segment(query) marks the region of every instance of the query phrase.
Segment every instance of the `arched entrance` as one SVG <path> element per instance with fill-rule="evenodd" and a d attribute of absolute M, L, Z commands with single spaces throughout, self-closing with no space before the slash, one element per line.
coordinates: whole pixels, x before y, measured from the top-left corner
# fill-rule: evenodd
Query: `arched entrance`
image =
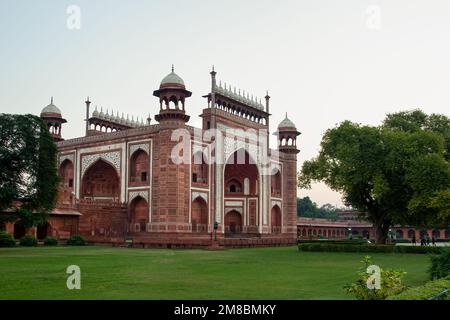
<path fill-rule="evenodd" d="M 272 233 L 281 233 L 281 228 L 282 222 L 281 211 L 278 205 L 275 205 L 271 210 L 271 219 Z"/>
<path fill-rule="evenodd" d="M 130 207 L 131 224 L 132 224 L 133 231 L 137 232 L 141 231 L 142 232 L 146 230 L 146 226 L 149 221 L 149 207 L 147 202 L 143 197 L 138 196 L 131 202 Z"/>
<path fill-rule="evenodd" d="M 208 208 L 206 203 L 204 199 L 200 197 L 198 197 L 193 201 L 191 209 L 191 217 L 192 231 L 195 232 L 207 232 L 208 216 Z"/>
<path fill-rule="evenodd" d="M 235 234 L 240 233 L 242 230 L 242 218 L 241 214 L 237 211 L 236 210 L 232 210 L 225 215 L 225 231 L 226 233 Z"/>
<path fill-rule="evenodd" d="M 259 192 L 258 178 L 259 176 L 258 169 L 254 161 L 245 149 L 239 149 L 232 154 L 227 160 L 224 172 L 224 183 L 225 197 L 248 196 L 254 197 L 258 196 Z"/>
<path fill-rule="evenodd" d="M 82 197 L 94 200 L 105 200 L 118 201 L 120 194 L 120 183 L 118 175 L 116 171 L 112 165 L 100 159 L 90 167 L 83 176 L 82 185 Z"/>
<path fill-rule="evenodd" d="M 229 156 L 224 167 L 223 182 L 223 187 L 225 200 L 229 199 L 238 204 L 235 210 L 228 213 L 224 218 L 225 232 L 231 234 L 240 233 L 244 231 L 247 233 L 256 234 L 259 232 L 258 226 L 259 222 L 259 199 L 260 189 L 259 171 L 255 161 L 245 149 L 242 148 L 237 150 Z M 248 209 L 244 211 L 244 202 Z M 246 227 L 243 226 L 244 221 L 246 221 Z M 242 204 L 240 209 L 238 209 L 240 203 Z M 246 219 L 243 215 L 245 211 Z M 231 210 L 229 208 L 224 211 Z"/>
<path fill-rule="evenodd" d="M 38 240 L 42 240 L 46 238 L 44 237 L 51 236 L 51 227 L 49 223 L 47 221 L 45 224 L 37 226 L 36 235 Z"/>
<path fill-rule="evenodd" d="M 19 223 L 15 223 L 14 226 L 14 232 L 13 230 L 14 238 L 16 239 L 20 239 L 26 235 L 26 228 L 20 224 Z"/>

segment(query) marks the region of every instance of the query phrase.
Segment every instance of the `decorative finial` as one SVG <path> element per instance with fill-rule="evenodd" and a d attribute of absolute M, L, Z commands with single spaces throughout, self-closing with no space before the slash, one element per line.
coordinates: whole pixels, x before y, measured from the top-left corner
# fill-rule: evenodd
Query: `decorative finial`
<path fill-rule="evenodd" d="M 173 74 L 174 70 L 174 64 L 172 64 L 172 68 L 171 69 Z"/>
<path fill-rule="evenodd" d="M 51 98 L 51 104 L 53 104 L 53 95 Z"/>
<path fill-rule="evenodd" d="M 215 72 L 214 65 L 212 65 L 212 72 Z"/>
<path fill-rule="evenodd" d="M 287 116 L 287 112 L 286 112 L 285 116 L 286 120 L 288 117 Z"/>

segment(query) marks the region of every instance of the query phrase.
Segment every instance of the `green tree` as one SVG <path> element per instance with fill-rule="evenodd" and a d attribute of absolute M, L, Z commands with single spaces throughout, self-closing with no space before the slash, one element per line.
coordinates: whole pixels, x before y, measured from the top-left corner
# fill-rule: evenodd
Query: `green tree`
<path fill-rule="evenodd" d="M 57 196 L 58 178 L 56 166 L 56 156 L 57 148 L 44 122 L 38 117 L 31 115 L 22 115 L 0 114 L 0 139 L 2 143 L 0 147 L 0 210 L 13 209 L 13 214 L 3 216 L 4 220 L 15 221 L 27 228 L 44 223 L 48 217 L 48 213 L 54 208 Z"/>
<path fill-rule="evenodd" d="M 377 243 L 385 243 L 390 226 L 397 223 L 421 226 L 442 223 L 445 218 L 443 205 L 447 204 L 448 212 L 448 192 L 450 181 L 450 169 L 447 159 L 446 138 L 442 132 L 446 132 L 444 117 L 433 115 L 433 119 L 440 119 L 434 123 L 420 111 L 415 111 L 388 115 L 382 126 L 377 127 L 361 125 L 346 121 L 334 128 L 327 130 L 323 137 L 319 154 L 316 158 L 305 162 L 299 175 L 299 187 L 309 187 L 312 181 L 323 181 L 334 190 L 342 193 L 346 203 L 366 215 L 366 218 L 374 224 Z M 436 127 L 440 130 L 432 129 Z"/>
<path fill-rule="evenodd" d="M 299 217 L 318 218 L 333 219 L 333 220 L 337 219 L 337 213 L 343 210 L 330 204 L 325 204 L 320 207 L 307 196 L 303 198 L 297 198 L 297 214 Z"/>

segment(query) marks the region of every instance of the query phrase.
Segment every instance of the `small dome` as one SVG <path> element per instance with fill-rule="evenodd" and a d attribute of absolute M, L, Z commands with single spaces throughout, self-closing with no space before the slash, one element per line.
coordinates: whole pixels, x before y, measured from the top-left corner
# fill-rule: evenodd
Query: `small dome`
<path fill-rule="evenodd" d="M 93 117 L 98 117 L 99 115 L 99 113 L 97 109 L 97 105 L 95 108 L 95 109 L 92 114 Z"/>
<path fill-rule="evenodd" d="M 160 84 L 160 88 L 169 86 L 170 85 L 175 85 L 185 87 L 185 84 L 182 78 L 175 73 L 174 70 L 173 66 L 172 65 L 172 72 L 163 78 Z"/>
<path fill-rule="evenodd" d="M 288 120 L 287 114 L 286 112 L 286 116 L 284 120 L 282 121 L 281 122 L 278 126 L 279 130 L 281 128 L 289 128 L 296 129 L 296 127 L 294 123 L 289 119 Z"/>
<path fill-rule="evenodd" d="M 41 116 L 51 116 L 62 117 L 61 112 L 61 110 L 53 104 L 53 96 L 51 99 L 51 103 L 44 108 L 43 108 L 41 112 Z"/>

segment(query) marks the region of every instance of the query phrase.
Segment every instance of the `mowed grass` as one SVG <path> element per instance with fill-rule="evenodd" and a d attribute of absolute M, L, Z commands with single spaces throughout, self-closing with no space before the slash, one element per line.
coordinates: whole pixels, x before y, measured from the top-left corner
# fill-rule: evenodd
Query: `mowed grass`
<path fill-rule="evenodd" d="M 298 252 L 296 247 L 230 249 L 221 251 L 157 249 L 133 249 L 92 246 L 77 247 L 0 248 L 0 299 L 351 299 L 343 290 L 343 286 L 355 280 L 363 253 L 351 253 Z M 406 284 L 411 286 L 420 285 L 427 280 L 426 271 L 429 265 L 429 259 L 426 255 L 414 254 L 372 254 L 373 262 L 383 268 L 399 268 L 407 272 L 405 279 Z M 68 290 L 66 286 L 67 275 L 65 269 L 70 265 L 78 265 L 81 269 L 81 290 Z"/>

